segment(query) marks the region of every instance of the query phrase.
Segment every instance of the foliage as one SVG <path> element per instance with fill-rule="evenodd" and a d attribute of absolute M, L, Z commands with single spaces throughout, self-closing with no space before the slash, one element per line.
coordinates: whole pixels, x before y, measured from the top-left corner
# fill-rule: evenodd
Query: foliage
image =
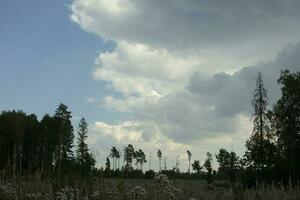
<path fill-rule="evenodd" d="M 160 149 L 158 149 L 157 154 L 157 156 L 159 160 L 159 171 L 161 171 L 161 165 L 162 153 Z"/>
<path fill-rule="evenodd" d="M 124 160 L 126 161 L 125 170 L 127 171 L 131 171 L 132 169 L 132 164 L 135 152 L 134 147 L 130 144 L 129 143 L 127 147 L 125 147 L 124 152 Z"/>
<path fill-rule="evenodd" d="M 87 123 L 84 118 L 82 118 L 79 123 L 78 134 L 76 154 L 76 162 L 78 163 L 80 170 L 81 173 L 84 174 L 88 174 L 91 170 L 93 166 L 94 168 L 95 163 L 95 159 L 94 159 L 92 154 L 89 151 L 87 143 L 86 145 L 86 140 L 88 137 L 88 127 Z"/>
<path fill-rule="evenodd" d="M 278 139 L 278 149 L 280 156 L 281 162 L 284 169 L 290 178 L 294 180 L 297 178 L 299 181 L 300 175 L 300 111 L 300 72 L 292 73 L 287 70 L 281 72 L 281 75 L 277 82 L 282 85 L 281 86 L 282 95 L 274 107 L 273 116 L 273 122 L 275 133 Z"/>
<path fill-rule="evenodd" d="M 204 163 L 204 165 L 203 165 L 206 171 L 206 179 L 208 183 L 212 183 L 213 179 L 213 174 L 212 163 L 213 159 L 212 158 L 212 154 L 208 152 L 207 153 L 207 157 Z"/>
<path fill-rule="evenodd" d="M 192 164 L 192 167 L 195 172 L 196 170 L 196 173 L 199 173 L 203 167 L 201 165 L 199 160 L 195 160 Z"/>
<path fill-rule="evenodd" d="M 234 182 L 237 174 L 237 172 L 240 168 L 240 160 L 238 156 L 237 156 L 235 152 L 229 152 L 222 148 L 221 148 L 216 156 L 217 162 L 218 160 L 219 166 L 218 172 L 220 175 L 224 175 L 227 176 L 230 182 Z"/>

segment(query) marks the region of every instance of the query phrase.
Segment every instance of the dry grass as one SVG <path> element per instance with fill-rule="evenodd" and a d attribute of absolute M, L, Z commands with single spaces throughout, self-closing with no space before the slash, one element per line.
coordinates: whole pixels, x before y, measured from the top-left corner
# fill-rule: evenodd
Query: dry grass
<path fill-rule="evenodd" d="M 36 180 L 18 180 L 13 183 L 11 182 L 0 181 L 0 200 L 177 200 L 236 200 L 300 200 L 300 187 L 276 187 L 273 185 L 262 186 L 254 189 L 244 189 L 238 185 L 233 187 L 222 187 L 214 185 L 209 185 L 205 184 L 201 181 L 188 181 L 182 180 L 170 181 L 166 176 L 162 175 L 153 180 L 107 179 L 96 179 L 89 184 L 76 182 L 71 185 L 61 186 L 58 184 L 47 182 L 43 182 Z"/>

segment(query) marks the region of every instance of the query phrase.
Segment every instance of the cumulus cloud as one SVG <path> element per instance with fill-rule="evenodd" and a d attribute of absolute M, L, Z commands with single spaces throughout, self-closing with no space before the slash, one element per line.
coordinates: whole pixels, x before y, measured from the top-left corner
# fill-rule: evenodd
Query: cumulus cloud
<path fill-rule="evenodd" d="M 251 123 L 250 119 L 252 111 L 250 102 L 255 85 L 255 81 L 258 71 L 262 72 L 264 76 L 265 85 L 269 93 L 270 107 L 274 104 L 280 95 L 280 86 L 276 83 L 278 78 L 283 67 L 292 71 L 300 70 L 299 62 L 300 44 L 292 45 L 285 48 L 282 52 L 278 54 L 274 60 L 249 67 L 245 67 L 238 71 L 232 74 L 220 73 L 216 73 L 209 77 L 203 76 L 199 73 L 195 72 L 193 76 L 189 79 L 189 83 L 184 90 L 175 94 L 157 97 L 138 97 L 128 96 L 123 98 L 117 99 L 111 96 L 106 98 L 106 104 L 120 111 L 129 111 L 133 113 L 134 119 L 140 121 L 123 122 L 114 125 L 110 125 L 100 122 L 95 123 L 94 135 L 104 137 L 111 142 L 104 141 L 105 145 L 109 143 L 108 148 L 112 145 L 124 145 L 132 143 L 140 147 L 144 147 L 149 152 L 159 148 L 164 147 L 164 151 L 171 156 L 172 160 L 176 159 L 178 155 L 184 157 L 186 149 L 190 149 L 196 154 L 203 155 L 198 158 L 204 160 L 205 151 L 216 152 L 218 148 L 222 147 L 233 148 L 241 155 L 244 150 L 244 143 L 251 133 Z M 95 143 L 100 146 L 104 146 L 100 143 Z"/>
<path fill-rule="evenodd" d="M 163 49 L 155 49 L 142 44 L 131 44 L 123 41 L 118 43 L 116 49 L 112 52 L 100 53 L 96 62 L 98 66 L 95 70 L 93 74 L 94 79 L 99 80 L 105 80 L 111 82 L 115 90 L 126 94 L 138 93 L 145 94 L 150 94 L 154 92 L 159 93 L 168 94 L 183 87 L 188 78 L 194 70 L 197 64 L 197 60 L 189 57 L 183 58 L 179 58 Z"/>
<path fill-rule="evenodd" d="M 70 19 L 86 31 L 94 33 L 105 39 L 110 39 L 117 43 L 114 50 L 110 52 L 101 52 L 96 59 L 96 66 L 92 74 L 95 80 L 105 80 L 112 89 L 112 93 L 102 100 L 102 104 L 107 108 L 123 112 L 129 113 L 127 122 L 122 121 L 115 124 L 109 124 L 102 122 L 96 122 L 92 125 L 93 137 L 91 141 L 94 146 L 106 147 L 105 152 L 112 145 L 133 143 L 148 150 L 155 148 L 164 147 L 172 154 L 172 160 L 176 159 L 177 155 L 184 153 L 187 148 L 204 155 L 205 151 L 214 151 L 221 146 L 234 147 L 242 155 L 244 142 L 251 132 L 251 99 L 255 84 L 255 80 L 258 70 L 263 73 L 266 87 L 269 92 L 270 106 L 276 101 L 280 94 L 280 87 L 276 82 L 282 68 L 287 68 L 293 71 L 300 69 L 299 61 L 300 47 L 299 41 L 300 29 L 300 2 L 296 0 L 277 0 L 273 1 L 263 0 L 242 1 L 230 0 L 223 1 L 213 0 L 193 0 L 189 1 L 173 0 L 155 1 L 137 0 L 74 0 L 70 7 L 72 12 Z M 92 98 L 86 100 L 93 102 Z"/>
<path fill-rule="evenodd" d="M 263 36 L 265 40 L 269 35 L 271 40 L 276 36 L 297 37 L 299 29 L 299 11 L 300 3 L 296 0 L 279 0 L 271 1 L 265 0 L 243 1 L 230 0 L 222 1 L 215 0 L 211 1 L 201 0 L 184 1 L 176 0 L 153 1 L 139 0 L 76 0 L 71 4 L 72 14 L 71 19 L 79 24 L 87 31 L 96 33 L 102 37 L 112 39 L 116 41 L 125 40 L 131 42 L 135 42 L 173 48 L 194 47 L 227 44 L 238 41 L 253 39 Z"/>
<path fill-rule="evenodd" d="M 191 77 L 189 85 L 187 86 L 188 90 L 198 95 L 200 99 L 208 99 L 206 101 L 215 103 L 216 112 L 220 115 L 228 116 L 238 114 L 242 114 L 247 115 L 251 114 L 251 108 L 249 102 L 252 96 L 252 92 L 255 86 L 255 80 L 258 72 L 262 72 L 264 77 L 265 86 L 269 94 L 270 106 L 276 102 L 280 95 L 280 87 L 277 83 L 281 69 L 288 69 L 294 72 L 300 70 L 300 60 L 299 56 L 300 50 L 300 43 L 293 45 L 289 45 L 282 50 L 272 61 L 260 63 L 256 65 L 245 67 L 231 75 L 223 73 L 217 73 L 207 79 L 197 72 Z"/>

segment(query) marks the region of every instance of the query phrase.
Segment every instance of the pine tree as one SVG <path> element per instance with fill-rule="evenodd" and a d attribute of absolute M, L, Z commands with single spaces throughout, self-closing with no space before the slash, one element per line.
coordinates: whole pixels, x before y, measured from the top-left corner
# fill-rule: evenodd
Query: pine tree
<path fill-rule="evenodd" d="M 258 73 L 256 83 L 256 87 L 254 91 L 252 103 L 254 109 L 253 118 L 254 116 L 253 125 L 253 131 L 251 137 L 247 140 L 246 144 L 247 150 L 245 155 L 246 161 L 249 166 L 254 166 L 254 168 L 260 172 L 260 177 L 262 177 L 265 167 L 268 166 L 270 158 L 268 158 L 269 152 L 267 151 L 271 151 L 273 146 L 272 141 L 272 137 L 270 133 L 270 123 L 268 117 L 268 112 L 267 107 L 268 103 L 267 92 L 264 86 L 262 73 Z"/>
<path fill-rule="evenodd" d="M 79 123 L 78 130 L 77 146 L 76 153 L 76 161 L 78 162 L 81 172 L 85 174 L 89 172 L 90 172 L 91 168 L 95 165 L 95 161 L 93 157 L 89 151 L 86 141 L 88 137 L 88 127 L 87 123 L 84 118 L 82 118 Z"/>
<path fill-rule="evenodd" d="M 188 170 L 189 174 L 191 171 L 191 161 L 192 153 L 188 150 L 187 149 L 188 163 Z"/>
<path fill-rule="evenodd" d="M 63 170 L 67 169 L 67 165 L 71 163 L 74 159 L 74 157 L 72 149 L 73 148 L 74 132 L 73 127 L 71 123 L 71 117 L 72 119 L 71 113 L 66 105 L 62 104 L 60 104 L 55 112 L 54 118 L 55 118 L 58 124 L 58 144 L 56 152 L 56 165 L 58 172 L 59 176 L 60 175 L 62 168 Z"/>
<path fill-rule="evenodd" d="M 207 153 L 207 157 L 203 165 L 203 166 L 206 170 L 206 179 L 208 183 L 211 183 L 213 180 L 213 175 L 212 162 L 213 158 L 212 160 L 212 154 L 208 152 Z"/>
<path fill-rule="evenodd" d="M 111 157 L 113 161 L 113 170 L 117 169 L 116 168 L 116 163 L 117 165 L 116 161 L 117 159 L 118 154 L 117 156 L 118 152 L 117 149 L 114 147 L 112 147 L 109 157 Z"/>
<path fill-rule="evenodd" d="M 108 156 L 106 159 L 105 167 L 105 171 L 110 171 L 110 160 Z"/>
<path fill-rule="evenodd" d="M 115 153 L 116 158 L 116 162 L 117 162 L 116 164 L 117 166 L 118 171 L 120 167 L 120 156 L 121 158 L 120 151 L 118 150 L 116 150 L 116 155 Z"/>
<path fill-rule="evenodd" d="M 143 170 L 143 164 L 147 162 L 146 160 L 146 156 L 144 152 L 143 153 L 142 149 L 139 149 L 137 153 L 138 154 L 137 161 L 140 165 L 140 170 Z"/>
<path fill-rule="evenodd" d="M 130 144 L 127 145 L 129 146 L 125 147 L 124 152 L 124 159 L 126 162 L 125 170 L 126 169 L 128 171 L 132 170 L 132 163 L 134 156 L 135 150 L 134 152 L 134 147 Z"/>
<path fill-rule="evenodd" d="M 160 149 L 158 149 L 157 154 L 157 156 L 159 160 L 159 171 L 161 171 L 161 165 L 162 153 Z"/>

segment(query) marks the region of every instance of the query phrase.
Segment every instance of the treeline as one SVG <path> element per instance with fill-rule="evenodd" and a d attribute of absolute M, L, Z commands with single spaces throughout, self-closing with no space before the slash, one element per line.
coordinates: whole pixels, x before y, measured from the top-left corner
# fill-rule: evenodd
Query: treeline
<path fill-rule="evenodd" d="M 60 104 L 55 112 L 54 116 L 46 115 L 39 121 L 36 115 L 33 114 L 29 115 L 21 111 L 3 111 L 0 115 L 0 169 L 4 172 L 2 176 L 14 176 L 21 174 L 32 174 L 36 172 L 40 172 L 44 175 L 53 175 L 60 176 L 63 174 L 73 173 L 88 174 L 90 173 L 95 164 L 95 160 L 93 156 L 90 152 L 85 141 L 87 138 L 87 124 L 84 118 L 81 119 L 78 128 L 78 136 L 76 139 L 76 145 L 73 144 L 74 139 L 74 129 L 71 122 L 71 113 L 66 105 Z M 74 155 L 74 147 L 76 151 Z"/>
<path fill-rule="evenodd" d="M 30 174 L 36 172 L 58 176 L 69 174 L 76 174 L 118 178 L 153 178 L 155 173 L 151 167 L 151 159 L 158 159 L 160 173 L 165 173 L 171 178 L 205 179 L 210 183 L 217 179 L 226 180 L 232 183 L 238 181 L 250 185 L 260 182 L 289 182 L 295 183 L 300 180 L 300 72 L 292 73 L 287 70 L 281 72 L 278 82 L 281 87 L 281 98 L 273 105 L 269 107 L 267 90 L 264 85 L 262 73 L 258 74 L 252 100 L 253 110 L 253 131 L 251 136 L 246 142 L 246 152 L 241 158 L 234 152 L 221 148 L 217 154 L 213 155 L 208 152 L 203 164 L 198 160 L 192 160 L 192 152 L 187 150 L 188 167 L 187 172 L 179 172 L 179 160 L 171 169 L 167 169 L 167 158 L 160 149 L 156 150 L 156 157 L 146 156 L 142 149 L 136 149 L 130 144 L 120 151 L 114 146 L 107 156 L 105 166 L 97 169 L 95 167 L 95 159 L 85 142 L 88 136 L 88 127 L 83 117 L 78 126 L 78 136 L 74 146 L 74 129 L 71 123 L 71 113 L 63 103 L 59 105 L 53 116 L 45 115 L 40 122 L 34 114 L 28 115 L 20 111 L 3 111 L 0 116 L 0 169 L 11 174 Z M 218 170 L 213 170 L 213 160 L 218 162 Z M 145 162 L 149 162 L 149 170 L 144 171 Z"/>

